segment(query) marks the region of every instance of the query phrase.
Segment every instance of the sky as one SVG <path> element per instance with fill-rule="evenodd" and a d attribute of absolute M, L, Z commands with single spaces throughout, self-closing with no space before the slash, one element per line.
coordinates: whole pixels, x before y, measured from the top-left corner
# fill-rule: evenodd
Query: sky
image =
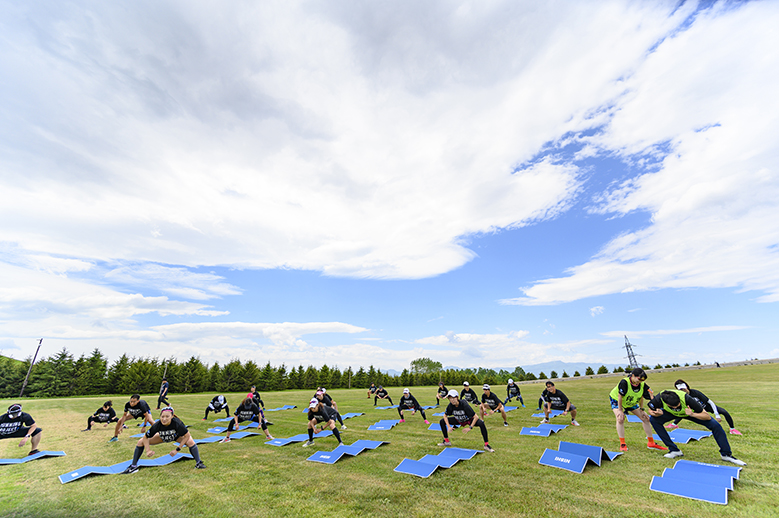
<path fill-rule="evenodd" d="M 296 2 L 0 2 L 0 346 L 0 354 L 22 359 L 32 355 L 40 337 L 44 358 L 66 348 L 77 357 L 98 348 L 111 360 L 128 356 L 227 361 L 403 370 L 416 358 L 428 357 L 446 366 L 504 368 L 554 361 L 625 364 L 624 335 L 634 345 L 640 364 L 707 362 L 779 357 L 779 108 L 776 102 L 779 66 L 779 2 L 498 1 Z"/>

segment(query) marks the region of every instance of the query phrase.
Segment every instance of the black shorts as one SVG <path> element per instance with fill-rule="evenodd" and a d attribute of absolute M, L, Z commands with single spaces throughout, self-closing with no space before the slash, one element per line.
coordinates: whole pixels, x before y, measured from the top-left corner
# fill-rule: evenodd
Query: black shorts
<path fill-rule="evenodd" d="M 22 426 L 14 432 L 7 434 L 0 435 L 0 439 L 13 438 L 22 438 L 28 435 L 28 433 L 31 429 L 31 427 L 26 427 Z M 36 435 L 42 431 L 41 427 L 36 427 L 35 431 L 31 435 Z"/>

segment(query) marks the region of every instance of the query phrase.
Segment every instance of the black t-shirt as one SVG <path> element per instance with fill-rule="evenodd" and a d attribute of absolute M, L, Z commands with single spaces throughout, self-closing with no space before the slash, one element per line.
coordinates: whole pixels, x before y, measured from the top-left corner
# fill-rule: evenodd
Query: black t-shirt
<path fill-rule="evenodd" d="M 125 405 L 124 412 L 129 414 L 134 418 L 142 417 L 145 414 L 151 412 L 148 404 L 144 400 L 140 400 L 135 406 L 131 406 L 129 400 Z"/>
<path fill-rule="evenodd" d="M 448 389 L 444 386 L 442 385 L 441 387 L 440 385 L 437 391 L 438 394 L 444 397 L 446 397 L 448 393 Z"/>
<path fill-rule="evenodd" d="M 544 390 L 542 394 L 542 398 L 547 402 L 551 404 L 551 409 L 561 410 L 565 409 L 569 400 L 566 396 L 561 390 L 557 389 L 553 395 L 549 390 Z"/>
<path fill-rule="evenodd" d="M 34 423 L 34 419 L 28 414 L 23 411 L 20 415 L 14 418 L 9 417 L 7 413 L 0 416 L 0 436 L 7 435 L 11 435 L 18 431 L 23 426 L 29 427 Z"/>
<path fill-rule="evenodd" d="M 401 408 L 414 409 L 418 410 L 421 408 L 418 402 L 413 395 L 409 394 L 407 395 L 405 394 L 400 398 L 399 405 Z"/>
<path fill-rule="evenodd" d="M 161 386 L 160 393 L 160 395 L 166 395 L 168 390 L 169 386 L 168 382 L 163 382 Z"/>
<path fill-rule="evenodd" d="M 383 388 L 379 388 L 375 393 L 376 396 L 383 398 L 385 398 L 388 394 L 387 390 Z"/>
<path fill-rule="evenodd" d="M 475 411 L 471 407 L 466 401 L 460 400 L 459 405 L 455 407 L 450 401 L 444 412 L 445 416 L 453 416 L 462 426 L 470 423 L 475 415 Z"/>
<path fill-rule="evenodd" d="M 251 405 L 247 408 L 242 404 L 238 406 L 234 413 L 234 415 L 238 417 L 239 422 L 246 421 L 251 421 L 256 416 L 260 414 L 260 409 L 255 403 L 251 403 Z"/>
<path fill-rule="evenodd" d="M 319 422 L 326 422 L 336 419 L 336 411 L 333 409 L 322 404 L 320 404 L 319 409 L 315 411 L 309 408 L 308 417 L 309 421 L 315 419 Z"/>
<path fill-rule="evenodd" d="M 497 407 L 503 403 L 498 396 L 493 392 L 491 391 L 489 396 L 482 394 L 482 403 L 486 403 L 490 408 L 494 410 L 494 409 L 499 408 Z"/>
<path fill-rule="evenodd" d="M 108 410 L 104 410 L 103 407 L 99 407 L 93 415 L 98 422 L 108 422 L 112 419 L 116 417 L 116 413 L 112 406 Z"/>
<path fill-rule="evenodd" d="M 689 389 L 690 391 L 689 397 L 690 396 L 701 404 L 704 409 L 709 402 L 709 398 L 704 394 L 702 392 L 695 389 Z"/>
<path fill-rule="evenodd" d="M 461 399 L 470 403 L 478 403 L 478 396 L 470 387 L 466 389 L 464 388 L 461 392 Z"/>
<path fill-rule="evenodd" d="M 704 411 L 704 409 L 700 402 L 699 402 L 693 397 L 691 395 L 685 394 L 685 404 L 691 408 L 694 413 L 700 413 Z M 650 400 L 648 404 L 648 407 L 654 410 L 664 410 L 661 398 L 660 397 L 662 393 L 660 393 Z"/>
<path fill-rule="evenodd" d="M 157 420 L 146 432 L 146 437 L 150 438 L 159 433 L 160 439 L 164 442 L 171 442 L 178 438 L 185 436 L 188 432 L 187 428 L 181 420 L 174 416 L 169 424 L 166 426 L 162 424 L 161 420 Z"/>
<path fill-rule="evenodd" d="M 322 403 L 329 407 L 333 407 L 333 402 L 331 397 L 327 394 L 326 393 L 322 395 Z"/>
<path fill-rule="evenodd" d="M 507 384 L 507 396 L 514 397 L 518 396 L 520 393 L 520 389 L 518 385 L 516 384 Z"/>
<path fill-rule="evenodd" d="M 627 395 L 628 387 L 632 392 L 637 393 L 640 387 L 634 387 L 630 384 L 628 380 L 622 379 L 618 385 L 618 393 L 623 396 Z M 648 401 L 652 398 L 652 397 L 649 391 L 650 389 L 649 385 L 644 381 L 644 391 L 641 397 Z"/>
<path fill-rule="evenodd" d="M 376 387 L 372 385 L 369 389 L 369 390 L 371 393 L 375 393 L 377 389 Z"/>
<path fill-rule="evenodd" d="M 227 405 L 227 401 L 225 397 L 222 395 L 216 395 L 211 401 L 211 403 L 214 409 L 220 409 L 224 406 Z"/>

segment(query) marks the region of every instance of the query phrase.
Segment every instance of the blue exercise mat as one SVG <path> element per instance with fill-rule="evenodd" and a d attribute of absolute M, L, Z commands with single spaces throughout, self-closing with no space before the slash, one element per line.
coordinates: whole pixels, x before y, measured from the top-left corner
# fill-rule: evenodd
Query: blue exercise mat
<path fill-rule="evenodd" d="M 627 416 L 627 422 L 637 423 L 641 423 L 642 421 L 640 418 L 634 415 L 631 414 Z"/>
<path fill-rule="evenodd" d="M 378 430 L 388 430 L 399 424 L 399 419 L 397 420 L 381 420 L 374 424 L 369 426 L 368 429 L 373 431 Z"/>
<path fill-rule="evenodd" d="M 432 423 L 428 428 L 428 430 L 442 432 L 441 428 L 440 423 Z M 457 424 L 450 425 L 454 428 L 458 428 L 461 426 L 458 424 Z"/>
<path fill-rule="evenodd" d="M 674 443 L 687 444 L 691 440 L 699 440 L 714 435 L 709 431 L 692 430 L 679 428 L 669 432 L 669 436 Z M 658 442 L 661 442 L 661 438 L 657 434 L 653 434 L 653 438 Z"/>
<path fill-rule="evenodd" d="M 665 468 L 661 477 L 668 479 L 676 479 L 682 481 L 686 481 L 693 478 L 696 483 L 718 486 L 719 487 L 724 487 L 730 490 L 734 490 L 734 478 L 729 473 L 703 472 L 697 472 L 693 475 L 690 471 L 683 470 L 678 470 L 671 468 Z"/>
<path fill-rule="evenodd" d="M 223 433 L 227 431 L 228 427 L 217 426 L 207 429 L 207 433 L 218 434 Z M 236 431 L 245 430 L 251 428 L 258 428 L 261 426 L 255 422 L 251 422 L 247 425 L 239 425 Z"/>
<path fill-rule="evenodd" d="M 97 466 L 86 466 L 59 476 L 59 480 L 63 484 L 79 479 L 92 474 L 118 474 L 123 472 L 133 461 L 129 460 L 110 466 L 103 467 Z M 192 459 L 193 457 L 187 453 L 177 453 L 174 457 L 168 454 L 154 459 L 141 459 L 139 462 L 139 467 L 154 467 L 167 465 L 173 462 L 184 459 Z"/>
<path fill-rule="evenodd" d="M 560 441 L 557 449 L 561 452 L 568 452 L 588 457 L 591 460 L 598 466 L 600 466 L 602 460 L 607 460 L 611 461 L 618 456 L 622 455 L 624 452 L 618 452 L 606 451 L 604 448 L 590 445 Z"/>
<path fill-rule="evenodd" d="M 276 408 L 270 409 L 264 409 L 265 412 L 273 412 L 277 411 L 288 410 L 297 408 L 297 406 L 295 405 L 284 405 L 284 406 Z"/>
<path fill-rule="evenodd" d="M 427 478 L 440 467 L 449 468 L 461 460 L 469 460 L 483 451 L 473 450 L 451 447 L 447 447 L 437 455 L 426 455 L 419 460 L 405 459 L 393 470 L 400 473 L 411 474 L 423 478 Z"/>
<path fill-rule="evenodd" d="M 681 497 L 723 505 L 727 505 L 728 495 L 728 489 L 724 487 L 720 487 L 688 481 L 683 482 L 676 479 L 653 476 L 650 486 L 650 490 Z"/>
<path fill-rule="evenodd" d="M 24 457 L 16 459 L 17 458 L 0 459 L 0 465 L 15 464 L 19 464 L 38 459 L 51 456 L 55 457 L 64 456 L 66 455 L 64 451 L 40 451 L 32 455 L 28 455 Z"/>
<path fill-rule="evenodd" d="M 373 408 L 376 410 L 380 410 L 395 409 L 399 407 L 399 405 L 391 405 L 393 406 L 375 407 Z"/>
<path fill-rule="evenodd" d="M 696 473 L 726 473 L 731 475 L 735 479 L 739 479 L 739 475 L 742 467 L 717 465 L 685 460 L 678 460 L 674 465 L 674 470 L 684 470 Z"/>
<path fill-rule="evenodd" d="M 542 423 L 533 428 L 542 429 L 550 429 L 554 432 L 557 432 L 568 427 L 568 425 L 555 424 L 547 423 Z"/>
<path fill-rule="evenodd" d="M 583 472 L 588 463 L 592 463 L 600 467 L 603 459 L 612 460 L 621 454 L 621 452 L 609 452 L 600 447 L 589 445 L 560 441 L 558 447 L 558 451 L 552 450 L 547 448 L 540 459 L 539 464 L 566 470 L 580 474 Z"/>
<path fill-rule="evenodd" d="M 437 405 L 429 405 L 427 406 L 421 406 L 420 408 L 424 410 L 437 408 L 439 406 Z"/>
<path fill-rule="evenodd" d="M 560 410 L 554 410 L 554 409 L 550 411 L 550 413 L 549 417 L 552 418 L 556 417 L 562 414 L 564 412 Z M 532 417 L 538 417 L 542 418 L 546 417 L 544 413 L 535 413 L 537 414 L 532 414 Z"/>
<path fill-rule="evenodd" d="M 536 436 L 541 437 L 549 437 L 552 433 L 556 433 L 564 429 L 569 425 L 558 425 L 542 424 L 536 427 L 523 427 L 520 432 L 520 435 Z"/>
<path fill-rule="evenodd" d="M 276 438 L 272 440 L 267 441 L 263 444 L 274 446 L 284 446 L 292 443 L 308 441 L 308 433 L 302 433 L 289 438 Z M 325 430 L 318 433 L 314 434 L 314 438 L 325 438 L 333 435 L 332 430 Z"/>
<path fill-rule="evenodd" d="M 234 419 L 234 417 L 224 417 L 226 418 L 222 418 L 214 420 L 213 422 L 228 422 Z"/>
<path fill-rule="evenodd" d="M 349 412 L 351 413 L 342 414 L 341 416 L 343 420 L 361 416 L 365 414 L 362 412 Z"/>
<path fill-rule="evenodd" d="M 351 445 L 339 445 L 332 452 L 318 451 L 311 456 L 306 460 L 328 464 L 333 464 L 339 460 L 342 456 L 347 455 L 356 456 L 368 449 L 374 449 L 388 442 L 385 441 L 358 440 Z"/>

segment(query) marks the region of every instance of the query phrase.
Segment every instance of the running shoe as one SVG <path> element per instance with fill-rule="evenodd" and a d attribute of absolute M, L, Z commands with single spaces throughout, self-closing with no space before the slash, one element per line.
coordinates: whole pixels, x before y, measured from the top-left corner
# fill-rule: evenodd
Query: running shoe
<path fill-rule="evenodd" d="M 80 430 L 83 432 L 89 431 L 92 429 L 88 428 L 86 429 Z M 731 432 L 732 434 L 732 431 Z"/>
<path fill-rule="evenodd" d="M 207 418 L 203 418 L 200 420 L 205 421 L 207 420 Z"/>
<path fill-rule="evenodd" d="M 735 435 L 742 435 L 742 433 L 738 430 L 734 428 L 730 429 L 729 433 Z"/>
<path fill-rule="evenodd" d="M 231 439 L 229 437 L 225 437 L 218 442 L 223 443 L 227 443 L 231 442 Z"/>
<path fill-rule="evenodd" d="M 118 437 L 113 437 L 107 442 L 116 442 L 118 441 Z"/>
<path fill-rule="evenodd" d="M 549 420 L 545 418 L 546 419 L 544 419 L 539 423 L 542 424 L 549 424 Z"/>
<path fill-rule="evenodd" d="M 205 469 L 206 467 L 206 466 L 202 461 L 197 463 L 196 463 L 195 467 L 197 468 L 195 469 Z"/>
<path fill-rule="evenodd" d="M 721 459 L 725 461 L 730 462 L 739 466 L 744 466 L 748 465 L 745 462 L 738 459 L 731 455 L 723 455 L 722 454 Z"/>
<path fill-rule="evenodd" d="M 135 473 L 139 471 L 139 467 L 136 465 L 130 465 L 120 474 L 130 474 Z"/>
<path fill-rule="evenodd" d="M 405 421 L 405 419 L 400 419 L 399 421 L 400 423 L 404 423 Z"/>
<path fill-rule="evenodd" d="M 520 405 L 523 407 L 521 408 L 526 408 L 525 404 Z"/>
<path fill-rule="evenodd" d="M 620 444 L 619 449 L 621 452 L 625 452 L 628 451 L 628 448 L 626 444 Z"/>
<path fill-rule="evenodd" d="M 310 446 L 314 444 L 314 441 L 310 440 L 306 441 L 302 446 L 302 447 L 306 447 Z"/>
<path fill-rule="evenodd" d="M 493 452 L 496 451 L 492 448 L 491 448 L 489 444 L 485 444 L 484 446 L 484 450 L 487 452 Z"/>
<path fill-rule="evenodd" d="M 276 439 L 271 435 L 268 435 L 267 438 L 268 440 L 272 440 Z"/>
<path fill-rule="evenodd" d="M 445 447 L 452 446 L 452 445 L 451 441 L 447 440 L 445 440 L 441 443 L 438 443 L 438 446 L 443 446 Z"/>
<path fill-rule="evenodd" d="M 430 424 L 428 420 L 424 420 L 425 424 Z"/>
<path fill-rule="evenodd" d="M 34 455 L 40 452 L 39 451 L 38 449 L 33 449 L 28 453 L 28 457 L 30 455 Z"/>
<path fill-rule="evenodd" d="M 509 425 L 508 423 L 504 421 L 504 427 L 508 427 Z"/>
<path fill-rule="evenodd" d="M 572 420 L 571 424 L 574 426 L 580 426 L 580 425 L 576 420 Z"/>
<path fill-rule="evenodd" d="M 671 451 L 668 453 L 664 454 L 664 457 L 667 458 L 672 459 L 683 456 L 683 453 L 679 450 L 675 450 L 677 451 Z M 725 458 L 723 455 L 723 459 Z"/>
<path fill-rule="evenodd" d="M 342 425 L 340 429 L 343 430 L 347 430 L 347 426 L 345 425 L 346 424 Z"/>
<path fill-rule="evenodd" d="M 675 429 L 679 427 L 677 424 L 672 423 L 668 423 L 668 424 L 664 426 L 668 429 Z"/>
<path fill-rule="evenodd" d="M 648 443 L 647 446 L 648 449 L 667 450 L 668 448 L 654 442 L 652 443 Z"/>

